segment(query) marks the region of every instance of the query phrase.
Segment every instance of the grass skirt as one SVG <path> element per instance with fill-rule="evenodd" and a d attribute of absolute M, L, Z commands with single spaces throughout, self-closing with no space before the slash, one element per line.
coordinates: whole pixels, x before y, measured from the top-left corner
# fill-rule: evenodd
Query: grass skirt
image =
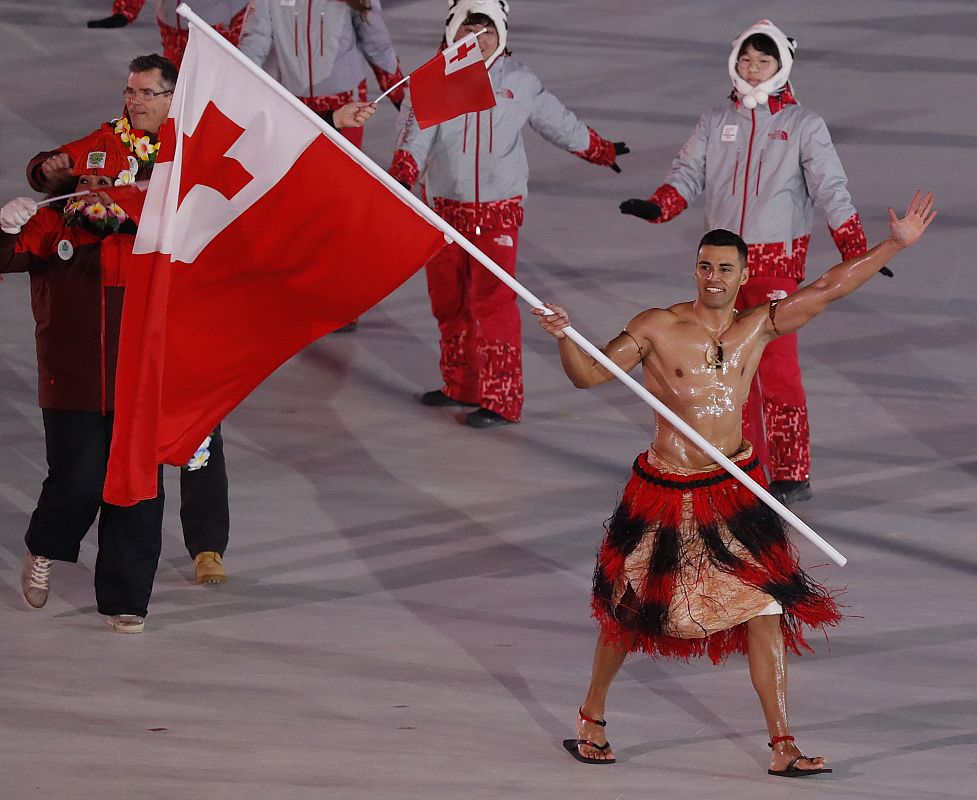
<path fill-rule="evenodd" d="M 746 653 L 748 644 L 746 623 L 776 601 L 782 606 L 781 623 L 786 647 L 796 654 L 811 649 L 803 637 L 802 627 L 817 628 L 838 624 L 841 615 L 831 593 L 802 571 L 781 519 L 718 464 L 702 470 L 674 468 L 651 450 L 638 456 L 620 504 L 606 526 L 607 532 L 600 549 L 594 576 L 593 610 L 602 630 L 602 643 L 615 644 L 629 652 L 642 651 L 653 657 L 691 658 L 705 655 L 718 664 L 731 653 Z M 749 446 L 732 460 L 761 485 L 767 486 L 758 461 Z"/>

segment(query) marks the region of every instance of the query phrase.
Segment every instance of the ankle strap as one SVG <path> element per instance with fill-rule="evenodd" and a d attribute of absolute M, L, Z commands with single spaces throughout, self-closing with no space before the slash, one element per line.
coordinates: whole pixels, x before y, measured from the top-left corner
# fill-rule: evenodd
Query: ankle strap
<path fill-rule="evenodd" d="M 796 738 L 790 735 L 786 735 L 782 736 L 773 737 L 769 743 L 768 741 L 768 747 L 773 748 L 777 744 L 781 742 L 794 742 Z"/>
<path fill-rule="evenodd" d="M 606 727 L 606 721 L 592 718 L 584 714 L 581 706 L 578 710 L 579 717 L 584 721 L 602 727 Z"/>

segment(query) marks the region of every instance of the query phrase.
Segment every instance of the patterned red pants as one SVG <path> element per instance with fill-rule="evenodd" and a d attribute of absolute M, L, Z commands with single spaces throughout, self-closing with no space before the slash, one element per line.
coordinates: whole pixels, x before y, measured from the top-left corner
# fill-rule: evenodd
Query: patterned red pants
<path fill-rule="evenodd" d="M 810 435 L 805 393 L 803 388 L 797 350 L 797 334 L 779 337 L 766 346 L 743 413 L 745 437 L 753 443 L 758 456 L 769 471 L 771 481 L 786 480 L 806 481 L 810 475 Z M 797 290 L 798 282 L 790 278 L 751 276 L 747 284 L 741 287 L 736 305 L 738 309 L 764 304 L 772 299 L 783 298 Z"/>
<path fill-rule="evenodd" d="M 515 293 L 457 245 L 452 244 L 446 247 L 425 266 L 433 314 L 439 325 L 441 355 L 440 364 L 445 394 L 459 401 L 476 403 L 512 421 L 519 421 L 524 398 L 521 363 L 521 324 Z M 466 234 L 471 241 L 511 275 L 515 275 L 518 240 L 518 227 Z"/>

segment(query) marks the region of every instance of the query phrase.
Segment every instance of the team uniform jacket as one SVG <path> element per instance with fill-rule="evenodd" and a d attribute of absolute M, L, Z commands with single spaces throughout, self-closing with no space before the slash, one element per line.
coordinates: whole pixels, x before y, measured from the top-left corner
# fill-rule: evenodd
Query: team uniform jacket
<path fill-rule="evenodd" d="M 674 161 L 665 183 L 650 198 L 662 208 L 662 216 L 654 222 L 667 222 L 691 204 L 700 194 L 705 193 L 705 229 L 723 228 L 739 234 L 763 258 L 751 260 L 751 272 L 802 280 L 808 241 L 812 230 L 814 205 L 823 211 L 842 257 L 851 258 L 868 249 L 861 223 L 847 188 L 847 178 L 822 117 L 796 104 L 788 87 L 781 95 L 750 111 L 735 100 L 702 116 Z"/>
<path fill-rule="evenodd" d="M 67 226 L 60 213 L 44 206 L 16 236 L 0 232 L 0 273 L 30 272 L 32 310 L 36 323 L 39 404 L 41 408 L 53 410 L 111 412 L 113 408 L 115 377 L 126 269 L 135 237 L 129 234 L 113 234 L 101 237 L 78 227 Z"/>
<path fill-rule="evenodd" d="M 192 10 L 200 17 L 233 44 L 237 45 L 240 37 L 245 14 L 249 5 L 249 0 L 193 0 Z M 157 22 L 160 29 L 164 56 L 179 67 L 188 40 L 189 26 L 185 19 L 175 12 L 181 0 L 156 0 L 155 7 Z M 131 24 L 135 20 L 145 4 L 145 0 L 115 0 L 112 11 L 113 15 L 123 15 Z"/>
<path fill-rule="evenodd" d="M 460 231 L 473 231 L 477 225 L 490 230 L 521 224 L 523 212 L 521 201 L 528 189 L 528 166 L 521 130 L 527 124 L 548 141 L 593 163 L 608 166 L 615 162 L 614 145 L 590 129 L 545 88 L 530 68 L 510 57 L 499 57 L 489 70 L 497 105 L 485 111 L 468 114 L 423 130 L 419 128 L 408 104 L 401 113 L 406 115 L 389 173 L 410 187 L 423 175 L 427 193 L 439 214 Z"/>
<path fill-rule="evenodd" d="M 380 0 L 373 0 L 366 21 L 344 2 L 333 0 L 298 0 L 290 4 L 275 0 L 255 0 L 245 19 L 239 48 L 249 58 L 262 67 L 274 47 L 277 56 L 281 83 L 300 99 L 310 101 L 314 98 L 337 96 L 348 103 L 365 79 L 362 56 L 369 62 L 382 89 L 386 89 L 401 78 L 399 64 L 383 17 Z M 401 88 L 389 96 L 397 103 L 403 97 Z"/>

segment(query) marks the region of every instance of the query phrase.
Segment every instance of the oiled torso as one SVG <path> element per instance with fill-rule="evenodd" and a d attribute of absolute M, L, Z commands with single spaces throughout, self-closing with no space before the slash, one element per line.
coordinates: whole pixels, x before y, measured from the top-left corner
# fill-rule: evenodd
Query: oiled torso
<path fill-rule="evenodd" d="M 742 446 L 742 410 L 764 346 L 762 331 L 765 318 L 760 309 L 751 309 L 739 315 L 720 338 L 723 356 L 721 365 L 711 367 L 709 360 L 715 362 L 717 343 L 695 317 L 691 303 L 684 303 L 665 309 L 653 309 L 639 316 L 630 327 L 637 327 L 651 345 L 642 362 L 646 387 L 699 433 L 726 455 L 734 455 Z M 655 452 L 674 465 L 695 468 L 705 467 L 713 461 L 685 439 L 668 421 L 659 415 L 656 421 L 656 433 L 653 445 Z"/>

